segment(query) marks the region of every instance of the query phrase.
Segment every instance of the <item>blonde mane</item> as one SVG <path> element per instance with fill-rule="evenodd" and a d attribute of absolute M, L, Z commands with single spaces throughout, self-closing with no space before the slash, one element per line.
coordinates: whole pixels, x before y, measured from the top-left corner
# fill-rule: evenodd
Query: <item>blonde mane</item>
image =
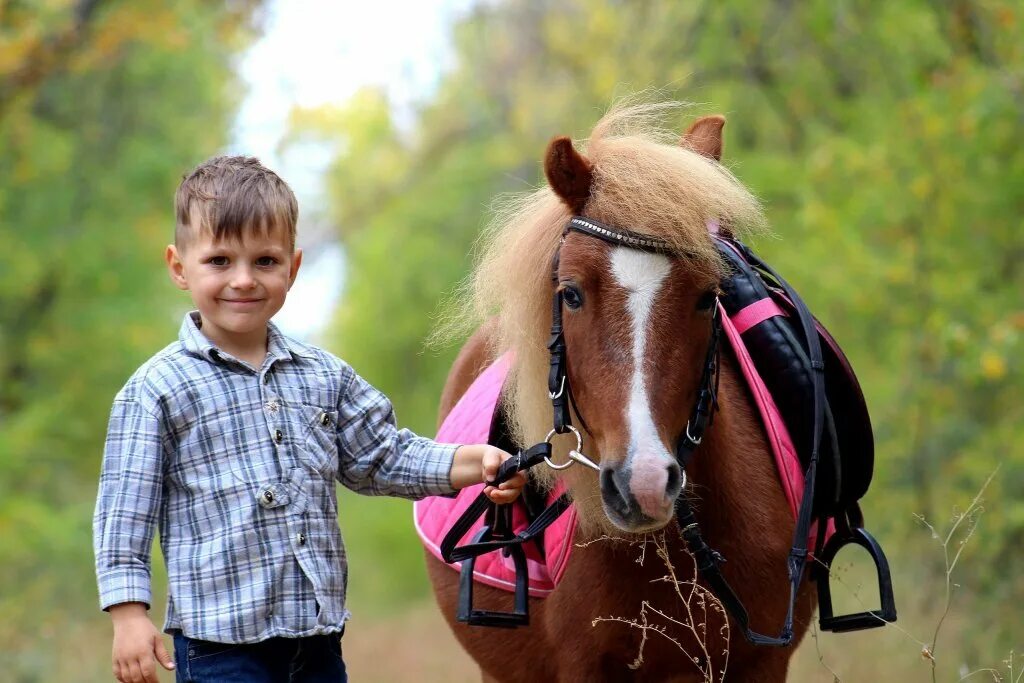
<path fill-rule="evenodd" d="M 682 106 L 680 102 L 622 105 L 613 108 L 596 125 L 588 141 L 576 147 L 593 163 L 594 183 L 584 214 L 609 225 L 659 237 L 669 242 L 700 271 L 717 277 L 724 268 L 706 228 L 710 221 L 717 221 L 738 235 L 762 229 L 765 223 L 758 201 L 728 170 L 718 163 L 679 145 L 679 133 L 659 127 L 659 122 Z M 508 197 L 498 207 L 479 244 L 476 269 L 460 291 L 463 306 L 446 325 L 448 333 L 496 317 L 494 352 L 514 351 L 515 361 L 506 390 L 508 417 L 513 437 L 521 447 L 542 441 L 552 425 L 552 409 L 547 390 L 549 355 L 547 345 L 551 322 L 551 263 L 571 211 L 547 186 L 532 192 Z"/>

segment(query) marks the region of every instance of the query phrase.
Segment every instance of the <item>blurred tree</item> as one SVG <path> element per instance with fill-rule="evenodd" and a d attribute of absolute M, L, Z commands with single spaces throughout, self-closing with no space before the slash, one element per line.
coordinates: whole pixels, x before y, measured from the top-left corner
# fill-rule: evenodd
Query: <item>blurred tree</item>
<path fill-rule="evenodd" d="M 5 247 L 0 253 L 0 491 L 0 534 L 5 538 L 0 583 L 20 590 L 0 592 L 0 638 L 18 653 L 18 645 L 38 641 L 70 610 L 94 610 L 90 520 L 107 416 L 114 393 L 143 360 L 173 338 L 182 302 L 166 284 L 161 251 L 173 234 L 173 192 L 182 173 L 223 145 L 238 92 L 230 60 L 252 35 L 256 2 L 234 2 L 221 6 L 194 0 L 143 2 L 85 0 L 41 3 L 0 3 L 0 237 Z M 40 662 L 28 653 L 5 668 L 14 681 L 59 679 L 54 661 Z"/>

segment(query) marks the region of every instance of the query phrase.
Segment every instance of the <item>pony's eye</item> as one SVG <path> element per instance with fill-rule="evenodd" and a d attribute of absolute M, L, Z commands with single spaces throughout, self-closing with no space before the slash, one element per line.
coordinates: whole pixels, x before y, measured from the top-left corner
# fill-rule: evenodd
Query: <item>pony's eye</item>
<path fill-rule="evenodd" d="M 703 293 L 697 303 L 697 309 L 703 311 L 710 310 L 717 300 L 718 292 L 714 290 Z"/>
<path fill-rule="evenodd" d="M 583 302 L 582 295 L 577 288 L 570 286 L 565 286 L 562 290 L 562 298 L 567 307 L 572 310 L 577 310 L 582 307 Z"/>

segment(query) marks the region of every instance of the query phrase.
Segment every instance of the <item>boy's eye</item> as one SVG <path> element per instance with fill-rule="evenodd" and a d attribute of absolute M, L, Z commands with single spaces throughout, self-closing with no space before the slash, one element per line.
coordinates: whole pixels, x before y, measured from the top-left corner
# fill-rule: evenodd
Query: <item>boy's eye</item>
<path fill-rule="evenodd" d="M 272 266 L 276 264 L 278 260 L 273 257 L 268 256 L 264 256 L 257 259 L 256 264 L 259 266 Z"/>
<path fill-rule="evenodd" d="M 224 266 L 228 264 L 228 258 L 225 256 L 213 256 L 208 259 L 208 261 L 211 265 L 218 266 Z"/>

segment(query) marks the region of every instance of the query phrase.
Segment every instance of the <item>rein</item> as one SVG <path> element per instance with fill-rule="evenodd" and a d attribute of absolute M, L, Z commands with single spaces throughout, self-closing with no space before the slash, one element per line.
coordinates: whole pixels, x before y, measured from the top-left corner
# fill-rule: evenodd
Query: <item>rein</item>
<path fill-rule="evenodd" d="M 495 505 L 482 492 L 445 536 L 439 549 L 447 563 L 462 562 L 457 620 L 468 624 L 511 628 L 529 624 L 528 575 L 523 544 L 536 538 L 571 506 L 567 491 L 536 517 L 526 530 L 514 535 L 511 530 L 511 507 Z M 703 366 L 698 395 L 686 425 L 677 442 L 675 455 L 683 475 L 682 489 L 675 503 L 675 514 L 683 536 L 702 576 L 718 599 L 739 624 L 746 639 L 754 645 L 785 646 L 792 642 L 794 607 L 807 555 L 806 541 L 812 519 L 811 508 L 824 410 L 823 361 L 813 321 L 800 317 L 815 372 L 815 436 L 792 548 L 787 562 L 791 589 L 790 600 L 782 631 L 777 638 L 751 631 L 747 609 L 721 573 L 722 555 L 706 544 L 686 493 L 686 469 L 712 422 L 717 405 L 722 308 L 715 299 L 711 324 L 712 331 Z M 574 399 L 567 371 L 567 352 L 562 321 L 563 292 L 558 288 L 557 273 L 561 246 L 570 230 L 592 236 L 611 244 L 671 256 L 681 255 L 666 240 L 608 226 L 576 215 L 567 224 L 552 262 L 553 298 L 551 335 L 548 346 L 552 358 L 547 385 L 553 408 L 553 427 L 544 441 L 503 462 L 492 485 L 503 483 L 515 474 L 543 463 L 554 469 L 565 469 L 577 462 L 600 472 L 600 467 L 582 453 L 582 434 L 572 425 L 570 405 L 585 430 L 589 432 Z M 516 572 L 515 607 L 513 612 L 477 610 L 472 607 L 473 564 L 476 556 L 498 550 L 513 558 Z M 570 461 L 557 465 L 550 460 L 552 436 L 572 431 L 576 437 L 577 447 L 569 452 Z M 485 515 L 484 526 L 467 545 L 456 545 L 481 514 Z M 797 294 L 778 278 L 795 302 Z"/>

